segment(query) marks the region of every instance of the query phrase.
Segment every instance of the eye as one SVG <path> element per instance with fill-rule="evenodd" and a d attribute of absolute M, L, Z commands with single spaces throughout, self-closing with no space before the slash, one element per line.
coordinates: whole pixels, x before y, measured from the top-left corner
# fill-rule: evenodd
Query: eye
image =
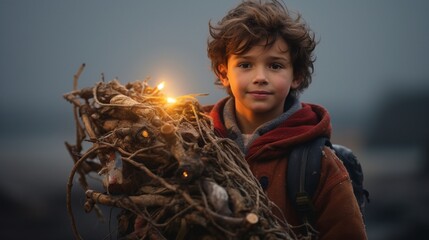
<path fill-rule="evenodd" d="M 273 63 L 269 65 L 269 68 L 274 70 L 278 70 L 284 68 L 284 66 L 282 64 L 278 63 Z"/>
<path fill-rule="evenodd" d="M 251 68 L 251 64 L 249 63 L 240 63 L 239 62 L 238 67 L 245 69 L 247 69 Z"/>

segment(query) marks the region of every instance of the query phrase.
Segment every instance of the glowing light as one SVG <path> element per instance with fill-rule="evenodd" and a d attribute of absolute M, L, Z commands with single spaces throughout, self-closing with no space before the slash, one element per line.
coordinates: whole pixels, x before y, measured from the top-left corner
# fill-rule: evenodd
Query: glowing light
<path fill-rule="evenodd" d="M 188 171 L 183 171 L 183 173 L 182 174 L 184 178 L 187 178 L 189 176 L 187 172 Z"/>
<path fill-rule="evenodd" d="M 162 90 L 164 88 L 165 84 L 164 80 L 162 83 L 161 81 L 160 85 L 159 83 L 157 87 L 158 90 Z"/>
<path fill-rule="evenodd" d="M 151 95 L 155 95 L 159 93 L 164 87 L 165 86 L 165 82 L 164 81 L 159 84 L 157 86 L 151 93 Z"/>
<path fill-rule="evenodd" d="M 141 134 L 142 134 L 142 136 L 146 138 L 150 136 L 149 135 L 148 131 L 144 130 L 143 130 Z"/>
<path fill-rule="evenodd" d="M 172 104 L 177 102 L 177 100 L 175 98 L 169 97 L 166 99 L 168 101 L 166 102 Z"/>

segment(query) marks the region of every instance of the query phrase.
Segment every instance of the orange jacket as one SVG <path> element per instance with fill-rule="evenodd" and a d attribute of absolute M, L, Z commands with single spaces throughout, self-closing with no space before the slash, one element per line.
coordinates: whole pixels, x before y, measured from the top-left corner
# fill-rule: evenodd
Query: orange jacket
<path fill-rule="evenodd" d="M 264 134 L 251 143 L 246 154 L 246 158 L 253 173 L 257 179 L 264 179 L 266 186 L 266 191 L 268 198 L 276 204 L 278 208 L 273 208 L 273 212 L 280 217 L 284 216 L 289 224 L 293 226 L 298 226 L 302 224 L 288 198 L 286 191 L 286 179 L 288 155 L 295 145 L 303 143 L 320 136 L 330 137 L 331 132 L 330 117 L 325 109 L 316 105 L 302 104 L 303 107 L 274 129 Z M 356 200 L 354 196 L 349 176 L 343 164 L 329 148 L 325 148 L 323 152 L 320 182 L 313 198 L 313 203 L 316 209 L 317 219 L 314 227 L 319 232 L 318 239 L 327 239 L 331 240 L 340 239 L 355 240 L 367 239 L 364 223 Z M 210 115 L 213 119 L 215 130 L 220 137 L 228 137 L 228 131 L 224 126 L 222 112 L 227 99 L 224 99 L 211 108 Z"/>

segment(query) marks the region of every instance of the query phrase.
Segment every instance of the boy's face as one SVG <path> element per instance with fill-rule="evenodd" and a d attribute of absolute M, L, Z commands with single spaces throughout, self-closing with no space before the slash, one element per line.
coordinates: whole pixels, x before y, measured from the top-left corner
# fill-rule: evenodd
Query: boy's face
<path fill-rule="evenodd" d="M 261 116 L 273 119 L 283 113 L 285 100 L 291 88 L 298 88 L 300 81 L 294 78 L 292 63 L 288 45 L 284 40 L 279 38 L 275 42 L 270 48 L 264 48 L 263 43 L 256 45 L 247 52 L 241 55 L 231 55 L 228 59 L 227 66 L 221 65 L 219 68 L 223 76 L 220 77 L 223 85 L 230 88 L 235 100 L 235 105 L 236 113 L 242 116 L 255 117 Z"/>

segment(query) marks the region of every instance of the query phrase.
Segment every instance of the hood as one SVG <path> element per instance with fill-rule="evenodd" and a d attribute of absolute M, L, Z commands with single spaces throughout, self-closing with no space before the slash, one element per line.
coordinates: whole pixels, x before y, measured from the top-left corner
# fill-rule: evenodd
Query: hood
<path fill-rule="evenodd" d="M 278 127 L 264 134 L 255 140 L 251 145 L 248 150 L 246 157 L 249 161 L 254 158 L 261 159 L 267 158 L 271 159 L 279 156 L 284 155 L 286 149 L 298 144 L 300 144 L 320 136 L 330 137 L 331 131 L 331 127 L 330 118 L 328 112 L 322 107 L 314 104 L 302 103 L 302 108 L 289 117 L 286 121 L 282 122 Z M 227 131 L 223 123 L 222 115 L 227 98 L 220 101 L 215 105 L 206 107 L 205 110 L 210 110 L 210 115 L 213 119 L 215 131 L 220 137 L 227 137 Z"/>

